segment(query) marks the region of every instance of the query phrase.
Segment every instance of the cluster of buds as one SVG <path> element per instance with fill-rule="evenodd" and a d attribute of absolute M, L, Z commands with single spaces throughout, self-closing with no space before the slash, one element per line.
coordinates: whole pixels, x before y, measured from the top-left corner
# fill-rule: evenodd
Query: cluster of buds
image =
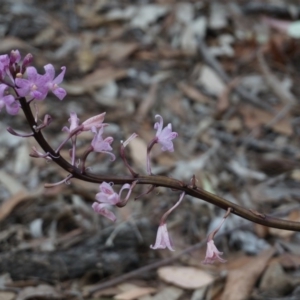
<path fill-rule="evenodd" d="M 63 80 L 66 69 L 64 66 L 61 72 L 55 79 L 55 71 L 52 64 L 48 64 L 44 66 L 45 74 L 39 75 L 35 67 L 29 66 L 32 62 L 33 58 L 31 54 L 27 54 L 22 61 L 20 53 L 18 50 L 14 50 L 8 55 L 0 55 L 0 78 L 1 82 L 0 87 L 0 110 L 5 106 L 8 113 L 12 115 L 18 114 L 20 107 L 20 105 L 18 101 L 19 97 L 26 97 L 28 101 L 37 100 L 44 100 L 46 97 L 49 91 L 52 91 L 61 101 L 66 95 L 66 91 L 62 88 L 58 86 Z M 13 94 L 9 93 L 13 90 Z M 8 91 L 10 87 L 11 91 Z"/>
<path fill-rule="evenodd" d="M 51 116 L 46 115 L 41 124 L 38 124 L 38 110 L 36 113 L 32 126 L 33 133 L 27 134 L 18 134 L 12 128 L 8 128 L 9 132 L 15 135 L 23 137 L 34 136 L 45 151 L 45 153 L 38 151 L 34 146 L 31 156 L 38 158 L 43 158 L 49 161 L 54 161 L 60 165 L 61 160 L 60 151 L 67 143 L 71 142 L 72 147 L 70 151 L 70 159 L 67 163 L 63 158 L 63 164 L 69 172 L 68 177 L 57 183 L 45 185 L 49 187 L 63 183 L 67 183 L 71 180 L 75 173 L 83 175 L 87 174 L 86 162 L 88 155 L 92 152 L 97 152 L 107 154 L 113 162 L 116 158 L 112 147 L 113 137 L 103 137 L 105 127 L 109 125 L 104 123 L 105 113 L 102 113 L 88 119 L 81 123 L 75 112 L 71 112 L 69 120 L 70 126 L 61 128 L 67 135 L 63 141 L 56 150 L 49 148 L 40 132 L 52 122 Z M 8 113 L 15 116 L 21 108 L 24 110 L 25 116 L 29 111 L 31 115 L 30 104 L 33 101 L 40 101 L 44 100 L 50 91 L 59 99 L 63 100 L 66 95 L 66 91 L 58 85 L 63 81 L 66 70 L 63 66 L 59 75 L 55 78 L 55 73 L 54 66 L 50 64 L 44 66 L 45 73 L 42 75 L 37 72 L 36 68 L 30 66 L 32 62 L 33 58 L 31 54 L 27 54 L 23 60 L 18 50 L 13 50 L 10 55 L 0 55 L 0 110 L 5 106 Z M 91 205 L 94 211 L 112 221 L 116 221 L 116 216 L 108 207 L 122 207 L 126 205 L 133 189 L 138 182 L 138 174 L 133 171 L 126 159 L 124 148 L 137 134 L 133 133 L 126 141 L 121 143 L 121 158 L 135 180 L 124 184 L 118 193 L 114 191 L 112 182 L 108 182 L 102 181 L 99 187 L 100 192 L 95 195 L 96 201 Z M 151 150 L 155 144 L 159 144 L 162 151 L 174 152 L 173 140 L 179 135 L 171 130 L 173 125 L 169 124 L 164 128 L 162 115 L 155 115 L 158 120 L 154 125 L 156 132 L 155 136 L 150 142 L 147 148 L 146 158 L 148 175 L 152 175 L 150 163 L 150 154 Z M 155 244 L 150 246 L 153 249 L 167 249 L 174 251 L 173 244 L 169 236 L 166 223 L 167 218 L 172 211 L 180 205 L 186 193 L 182 192 L 177 203 L 162 216 L 158 230 Z M 213 233 L 209 235 L 207 253 L 204 263 L 212 263 L 216 260 L 222 262 L 226 262 L 220 256 L 222 253 L 218 251 L 214 244 L 213 237 L 222 225 L 228 214 L 227 214 L 220 225 Z M 77 136 L 86 131 L 90 131 L 94 136 L 86 150 L 81 157 L 77 157 L 76 152 L 76 144 Z M 125 198 L 121 198 L 124 190 L 128 190 Z M 155 186 L 148 191 L 150 192 Z M 44 149 L 47 148 L 48 152 Z"/>

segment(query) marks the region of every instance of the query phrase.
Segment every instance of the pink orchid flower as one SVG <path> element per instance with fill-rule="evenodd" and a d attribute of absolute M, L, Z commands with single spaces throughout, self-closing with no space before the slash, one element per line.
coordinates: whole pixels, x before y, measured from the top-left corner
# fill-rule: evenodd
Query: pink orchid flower
<path fill-rule="evenodd" d="M 0 84 L 0 112 L 4 106 L 6 107 L 6 111 L 11 115 L 15 115 L 18 114 L 20 108 L 20 104 L 15 99 L 12 95 L 6 95 L 5 93 L 8 87 L 8 86 L 4 84 Z"/>
<path fill-rule="evenodd" d="M 108 137 L 104 139 L 103 138 L 102 136 L 103 132 L 103 127 L 100 127 L 100 128 L 97 133 L 96 127 L 92 127 L 91 131 L 95 134 L 93 139 L 91 143 L 92 148 L 93 146 L 93 151 L 105 153 L 110 155 L 112 161 L 115 160 L 115 155 L 109 151 L 112 151 L 112 147 L 110 146 L 113 141 L 113 139 L 112 137 Z"/>
<path fill-rule="evenodd" d="M 176 251 L 173 248 L 172 242 L 169 236 L 167 228 L 166 223 L 161 223 L 158 229 L 156 239 L 155 244 L 150 246 L 151 249 L 163 249 L 167 248 L 172 251 Z"/>
<path fill-rule="evenodd" d="M 131 192 L 131 188 L 130 184 L 124 184 L 120 190 L 118 195 L 113 188 L 109 183 L 105 182 L 104 182 L 99 186 L 100 192 L 96 194 L 96 200 L 102 203 L 106 203 L 111 205 L 115 205 L 120 203 L 122 202 L 121 197 L 121 195 L 124 189 L 128 189 L 129 190 L 126 198 L 127 200 L 129 197 Z"/>
<path fill-rule="evenodd" d="M 131 188 L 130 184 L 124 184 L 120 190 L 118 195 L 116 192 L 115 192 L 110 184 L 106 182 L 104 182 L 99 186 L 100 192 L 96 194 L 96 197 L 95 197 L 98 202 L 94 202 L 92 206 L 95 212 L 102 215 L 107 218 L 114 222 L 116 221 L 116 217 L 113 212 L 109 211 L 107 208 L 110 206 L 114 206 L 118 204 L 123 204 L 124 201 L 126 203 L 131 193 Z M 121 195 L 124 189 L 128 189 L 129 190 L 126 197 L 123 202 L 121 199 Z"/>
<path fill-rule="evenodd" d="M 218 261 L 224 263 L 227 261 L 222 258 L 219 256 L 223 254 L 223 252 L 218 251 L 218 250 L 215 245 L 213 240 L 212 239 L 207 242 L 207 248 L 206 255 L 204 261 L 201 262 L 204 264 L 212 264 L 216 261 Z"/>
<path fill-rule="evenodd" d="M 156 135 L 157 139 L 157 142 L 162 146 L 161 150 L 164 151 L 174 152 L 173 142 L 171 141 L 179 135 L 175 132 L 172 132 L 172 126 L 170 122 L 164 129 L 163 126 L 163 119 L 160 115 L 156 115 L 155 118 L 159 118 L 159 124 L 157 121 L 154 125 L 154 129 L 158 130 L 157 131 Z"/>
<path fill-rule="evenodd" d="M 32 67 L 27 67 L 26 71 L 27 77 L 27 79 L 17 77 L 15 80 L 16 85 L 19 96 L 24 97 L 29 96 L 37 100 L 44 100 L 46 97 L 49 89 L 47 85 L 48 80 L 46 76 L 41 76 L 43 75 L 38 74 L 36 68 Z"/>

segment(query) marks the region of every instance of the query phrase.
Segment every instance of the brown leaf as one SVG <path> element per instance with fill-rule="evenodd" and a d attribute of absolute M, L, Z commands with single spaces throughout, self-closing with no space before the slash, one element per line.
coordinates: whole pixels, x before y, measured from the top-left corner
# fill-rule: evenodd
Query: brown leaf
<path fill-rule="evenodd" d="M 147 287 L 133 287 L 133 288 L 129 290 L 116 295 L 114 298 L 120 300 L 131 300 L 136 299 L 143 296 L 156 292 L 156 290 L 155 288 Z"/>
<path fill-rule="evenodd" d="M 12 197 L 8 199 L 5 202 L 4 201 L 0 207 L 0 221 L 1 221 L 7 217 L 18 204 L 24 201 L 26 201 L 37 196 L 41 194 L 41 190 L 39 190 L 35 193 L 30 193 L 26 191 L 21 191 Z"/>
<path fill-rule="evenodd" d="M 0 181 L 10 193 L 11 195 L 15 195 L 21 192 L 27 192 L 27 189 L 21 184 L 19 180 L 16 179 L 4 171 L 0 171 Z"/>
<path fill-rule="evenodd" d="M 274 262 L 269 265 L 267 269 L 264 273 L 260 282 L 259 289 L 260 291 L 265 293 L 265 295 L 277 297 L 283 296 L 287 294 L 288 292 L 292 290 L 292 283 L 290 278 L 284 271 L 281 265 L 277 262 Z"/>
<path fill-rule="evenodd" d="M 221 300 L 243 300 L 248 299 L 254 285 L 258 278 L 265 268 L 269 260 L 274 254 L 274 249 L 268 249 L 262 253 L 257 257 L 251 258 L 249 262 L 242 266 L 237 269 L 231 270 L 229 272 L 224 291 Z"/>
<path fill-rule="evenodd" d="M 240 82 L 240 78 L 235 78 L 229 83 L 227 85 L 221 94 L 219 95 L 217 103 L 217 114 L 221 114 L 227 110 L 230 105 L 230 103 L 229 98 L 231 93 L 236 87 Z"/>
<path fill-rule="evenodd" d="M 12 49 L 16 49 L 28 51 L 32 50 L 32 46 L 31 48 L 30 44 L 26 43 L 20 39 L 19 38 L 10 36 L 10 37 L 3 38 L 1 39 L 0 48 L 0 52 L 3 53 L 9 53 Z"/>
<path fill-rule="evenodd" d="M 275 236 L 281 237 L 282 238 L 286 238 L 290 237 L 295 234 L 295 232 L 281 229 L 273 228 L 269 228 L 269 233 Z M 300 211 L 298 210 L 293 210 L 288 216 L 283 219 L 286 219 L 290 221 L 299 222 L 300 222 Z"/>
<path fill-rule="evenodd" d="M 258 126 L 267 125 L 276 117 L 272 113 L 256 108 L 252 106 L 246 105 L 242 104 L 244 105 L 240 105 L 239 110 L 241 114 L 244 118 L 245 125 L 250 129 L 254 129 L 258 127 Z M 288 113 L 286 116 L 271 126 L 272 129 L 277 132 L 289 136 L 293 134 L 293 130 L 290 121 L 290 117 Z"/>
<path fill-rule="evenodd" d="M 139 106 L 137 110 L 136 116 L 136 120 L 138 123 L 142 122 L 149 111 L 153 106 L 157 98 L 158 83 L 153 83 L 150 87 L 150 88 L 146 96 Z"/>
<path fill-rule="evenodd" d="M 108 53 L 107 53 L 110 59 L 111 60 L 115 62 L 124 60 L 138 49 L 139 45 L 135 43 L 112 43 L 114 44 L 110 44 L 108 49 Z"/>
<path fill-rule="evenodd" d="M 85 73 L 91 71 L 95 64 L 96 59 L 96 55 L 89 49 L 84 49 L 86 48 L 82 49 L 77 52 L 77 56 L 78 66 L 81 73 Z"/>
<path fill-rule="evenodd" d="M 130 149 L 132 160 L 134 161 L 134 165 L 142 169 L 145 169 L 146 167 L 146 161 L 147 145 L 144 140 L 139 138 L 134 138 L 128 145 L 129 149 Z"/>
<path fill-rule="evenodd" d="M 215 280 L 211 275 L 204 271 L 196 268 L 190 267 L 170 266 L 166 266 L 168 267 L 163 267 L 158 269 L 158 274 L 160 278 L 169 283 L 171 283 L 182 288 L 189 289 L 196 289 L 207 285 L 213 282 Z"/>
<path fill-rule="evenodd" d="M 117 69 L 108 67 L 110 68 L 100 69 L 99 69 L 92 73 L 86 76 L 83 80 L 70 82 L 70 83 L 62 85 L 70 95 L 80 95 L 92 89 L 99 88 L 104 86 L 110 82 L 124 78 L 127 76 L 127 71 L 122 69 Z"/>
<path fill-rule="evenodd" d="M 28 287 L 22 290 L 19 294 L 16 300 L 23 300 L 35 298 L 46 299 L 61 299 L 63 298 L 61 293 L 60 293 L 51 286 L 46 284 L 42 284 L 36 287 Z"/>
<path fill-rule="evenodd" d="M 182 82 L 178 84 L 178 85 L 181 91 L 189 98 L 194 101 L 205 104 L 210 102 L 210 99 L 199 91 L 199 90 L 194 87 L 183 82 Z"/>
<path fill-rule="evenodd" d="M 11 300 L 15 299 L 15 293 L 6 291 L 0 291 L 0 299 L 3 300 Z"/>

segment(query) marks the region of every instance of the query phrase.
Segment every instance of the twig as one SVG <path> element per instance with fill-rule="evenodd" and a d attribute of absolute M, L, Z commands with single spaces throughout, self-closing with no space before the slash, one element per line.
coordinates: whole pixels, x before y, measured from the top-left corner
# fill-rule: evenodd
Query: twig
<path fill-rule="evenodd" d="M 198 41 L 198 48 L 199 52 L 206 64 L 213 68 L 224 82 L 228 84 L 233 80 L 226 74 L 221 65 L 211 54 L 206 44 L 203 39 L 199 38 Z M 238 86 L 234 87 L 235 92 L 251 104 L 269 111 L 273 110 L 271 106 L 265 103 L 262 103 L 260 99 L 255 96 L 250 94 L 246 89 L 241 86 Z"/>
<path fill-rule="evenodd" d="M 119 177 L 107 175 L 96 176 L 96 175 L 85 172 L 84 173 L 78 168 L 72 165 L 55 151 L 49 144 L 44 137 L 41 131 L 37 132 L 33 132 L 33 136 L 45 152 L 50 154 L 53 161 L 69 173 L 72 178 L 79 179 L 83 181 L 97 183 L 102 183 L 103 181 L 112 182 L 115 184 L 131 184 L 136 181 L 136 184 L 145 184 L 170 188 L 172 190 L 177 190 L 196 198 L 201 199 L 218 207 L 225 210 L 232 207 L 232 213 L 250 221 L 255 223 L 270 227 L 300 232 L 300 222 L 278 219 L 268 216 L 262 219 L 259 215 L 255 215 L 248 209 L 238 205 L 218 196 L 210 193 L 200 188 L 192 188 L 187 185 L 183 185 L 180 180 L 175 179 L 164 176 L 143 175 L 139 175 L 134 178 L 130 177 Z M 29 104 L 25 98 L 20 98 L 20 103 L 26 118 L 31 128 L 37 126 Z"/>

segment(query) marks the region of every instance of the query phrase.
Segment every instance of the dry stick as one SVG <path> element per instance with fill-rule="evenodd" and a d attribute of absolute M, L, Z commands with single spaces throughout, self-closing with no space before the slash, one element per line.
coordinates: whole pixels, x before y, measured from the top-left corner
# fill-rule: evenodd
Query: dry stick
<path fill-rule="evenodd" d="M 172 257 L 164 259 L 159 261 L 140 268 L 112 279 L 106 281 L 98 284 L 94 286 L 87 290 L 87 293 L 89 296 L 95 292 L 100 290 L 114 286 L 123 282 L 130 279 L 137 277 L 137 276 L 149 271 L 171 263 L 175 261 L 185 254 L 188 254 L 206 245 L 206 238 L 205 240 L 194 245 L 182 251 L 176 255 Z M 214 239 L 216 241 L 220 240 L 224 236 L 232 233 L 237 230 L 246 229 L 252 226 L 252 223 L 246 223 L 248 224 L 243 224 L 232 229 L 223 232 L 218 234 Z M 273 214 L 273 216 L 278 215 L 284 215 L 295 209 L 299 208 L 298 204 L 287 209 L 283 212 Z"/>
<path fill-rule="evenodd" d="M 163 176 L 143 175 L 139 175 L 134 178 L 132 177 L 120 177 L 105 175 L 99 175 L 97 176 L 92 174 L 84 173 L 78 168 L 72 165 L 57 153 L 55 151 L 48 143 L 41 132 L 33 132 L 33 136 L 44 151 L 45 153 L 49 153 L 53 161 L 66 171 L 74 178 L 93 183 L 112 182 L 115 184 L 131 184 L 135 181 L 139 184 L 146 184 L 156 186 L 160 186 L 184 192 L 188 195 L 201 199 L 225 210 L 232 207 L 232 213 L 250 221 L 255 223 L 270 227 L 300 232 L 300 222 L 296 222 L 292 221 L 275 218 L 264 214 L 253 211 L 238 205 L 216 195 L 210 193 L 198 187 L 191 187 L 179 180 Z M 30 127 L 34 129 L 37 125 L 29 105 L 25 98 L 20 98 L 20 103 Z"/>
<path fill-rule="evenodd" d="M 198 49 L 200 54 L 207 65 L 208 65 L 215 70 L 222 80 L 227 84 L 229 84 L 232 80 L 225 72 L 222 67 L 221 65 L 214 57 L 210 52 L 206 44 L 203 39 L 199 38 L 198 41 Z M 241 86 L 239 86 L 233 87 L 238 95 L 239 95 L 247 101 L 252 104 L 260 108 L 262 108 L 266 110 L 271 111 L 273 110 L 271 106 L 265 103 L 262 103 L 260 99 L 255 96 L 250 94 L 246 89 Z"/>
<path fill-rule="evenodd" d="M 260 69 L 265 79 L 268 86 L 279 99 L 282 103 L 287 103 L 277 114 L 266 126 L 268 127 L 272 127 L 273 126 L 288 114 L 289 112 L 296 103 L 297 101 L 293 94 L 283 89 L 281 84 L 279 80 L 272 74 L 264 58 L 264 56 L 261 50 L 257 52 L 257 57 L 259 64 Z"/>

